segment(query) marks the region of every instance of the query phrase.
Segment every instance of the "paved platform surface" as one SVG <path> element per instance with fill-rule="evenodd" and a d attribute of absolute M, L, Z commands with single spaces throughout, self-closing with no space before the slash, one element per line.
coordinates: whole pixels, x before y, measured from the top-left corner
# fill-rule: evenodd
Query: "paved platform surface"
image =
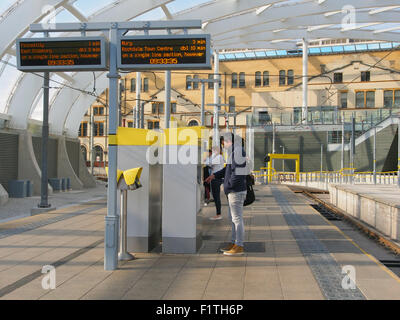
<path fill-rule="evenodd" d="M 296 195 L 284 186 L 256 186 L 257 201 L 245 210 L 246 240 L 247 254 L 241 257 L 227 257 L 218 252 L 218 248 L 230 239 L 230 227 L 227 220 L 227 208 L 225 203 L 223 210 L 224 219 L 220 221 L 205 220 L 203 246 L 198 254 L 188 255 L 170 255 L 158 253 L 136 253 L 136 260 L 121 264 L 118 270 L 112 272 L 103 270 L 103 255 L 105 199 L 7 223 L 0 224 L 0 299 L 162 299 L 169 300 L 208 299 L 212 300 L 249 299 L 265 300 L 276 299 L 400 299 L 400 279 L 384 266 L 361 250 L 349 238 L 312 208 L 302 195 Z M 41 284 L 43 277 L 41 270 L 46 265 L 56 266 L 56 290 L 43 290 Z M 356 272 L 356 289 L 342 289 L 343 277 L 342 266 L 353 266 Z M 204 209 L 205 218 L 215 214 L 214 207 L 210 205 Z"/>
<path fill-rule="evenodd" d="M 49 196 L 49 202 L 52 206 L 54 208 L 58 209 L 73 205 L 81 202 L 85 202 L 106 197 L 107 190 L 104 182 L 97 181 L 97 187 L 93 188 L 81 190 L 77 190 L 66 192 L 56 192 Z M 6 204 L 0 207 L 0 223 L 19 218 L 30 216 L 32 208 L 36 208 L 40 202 L 40 196 L 19 199 L 10 198 Z"/>

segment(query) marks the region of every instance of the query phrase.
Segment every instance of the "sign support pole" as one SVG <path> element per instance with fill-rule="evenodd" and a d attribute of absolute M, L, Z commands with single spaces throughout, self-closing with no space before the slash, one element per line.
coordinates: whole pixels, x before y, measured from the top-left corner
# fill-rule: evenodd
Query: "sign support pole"
<path fill-rule="evenodd" d="M 105 241 L 104 270 L 114 270 L 118 268 L 119 218 L 117 214 L 117 150 L 118 152 L 117 146 L 110 143 L 109 148 L 109 166 L 107 215 L 105 219 L 106 224 Z M 117 53 L 118 31 L 118 26 L 116 23 L 112 25 L 110 32 L 110 68 L 108 76 L 109 80 L 109 99 L 110 103 L 109 108 L 110 110 L 109 115 L 110 119 L 109 130 L 109 136 L 111 137 L 117 135 L 118 111 L 118 107 L 117 103 L 118 99 L 118 81 L 120 77 L 117 67 Z"/>
<path fill-rule="evenodd" d="M 50 75 L 48 71 L 44 73 L 43 98 L 43 115 L 42 138 L 42 157 L 41 180 L 41 201 L 38 207 L 41 208 L 49 208 L 52 206 L 48 202 L 48 167 L 47 158 L 48 148 L 49 126 L 49 122 L 48 118 L 49 114 L 49 81 Z"/>

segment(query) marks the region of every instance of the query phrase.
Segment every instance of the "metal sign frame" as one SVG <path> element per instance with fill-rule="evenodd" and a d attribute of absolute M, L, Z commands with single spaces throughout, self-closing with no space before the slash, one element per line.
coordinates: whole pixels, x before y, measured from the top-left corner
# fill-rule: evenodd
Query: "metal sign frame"
<path fill-rule="evenodd" d="M 211 38 L 210 34 L 187 34 L 183 35 L 148 35 L 128 36 L 124 36 L 119 39 L 118 44 L 118 69 L 123 70 L 129 71 L 140 70 L 198 70 L 211 69 Z M 122 64 L 122 41 L 143 40 L 158 40 L 172 39 L 170 40 L 179 39 L 203 39 L 204 37 L 206 40 L 206 63 L 176 64 L 153 64 L 155 65 L 147 64 Z"/>
<path fill-rule="evenodd" d="M 36 38 L 23 38 L 17 39 L 16 43 L 17 55 L 17 66 L 18 70 L 25 72 L 64 72 L 87 71 L 104 71 L 108 70 L 108 64 L 107 62 L 108 58 L 107 41 L 105 37 L 99 36 L 87 36 L 83 37 L 58 37 L 50 38 L 52 37 Z M 101 54 L 101 60 L 100 64 L 90 65 L 79 65 L 41 66 L 21 66 L 21 59 L 20 44 L 23 43 L 51 42 L 63 42 L 63 41 L 67 42 L 82 41 L 100 41 Z"/>

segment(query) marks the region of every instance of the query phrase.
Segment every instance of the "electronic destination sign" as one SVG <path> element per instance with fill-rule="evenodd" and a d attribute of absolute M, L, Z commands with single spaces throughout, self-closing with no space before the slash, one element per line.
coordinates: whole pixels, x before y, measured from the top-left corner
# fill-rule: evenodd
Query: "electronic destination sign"
<path fill-rule="evenodd" d="M 18 39 L 16 44 L 17 48 L 17 64 L 18 70 L 26 72 L 57 72 L 80 71 L 94 71 L 107 69 L 106 56 L 106 43 L 104 37 L 71 37 L 69 38 L 46 38 Z"/>
<path fill-rule="evenodd" d="M 147 35 L 143 36 L 122 37 L 119 44 L 118 68 L 125 70 L 135 70 L 162 69 L 211 69 L 211 52 L 210 35 L 164 35 L 152 36 Z"/>

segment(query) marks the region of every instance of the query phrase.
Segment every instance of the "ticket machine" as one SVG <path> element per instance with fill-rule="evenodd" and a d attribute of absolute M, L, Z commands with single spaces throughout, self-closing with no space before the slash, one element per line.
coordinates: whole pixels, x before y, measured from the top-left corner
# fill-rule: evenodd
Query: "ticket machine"
<path fill-rule="evenodd" d="M 185 128 L 174 128 L 164 130 L 163 159 L 163 187 L 162 195 L 163 199 L 162 204 L 162 249 L 163 253 L 173 253 L 177 254 L 196 253 L 202 244 L 202 231 L 203 215 L 202 210 L 204 203 L 203 173 L 202 166 L 202 158 L 206 140 L 201 135 L 206 135 L 205 128 L 199 127 L 189 127 Z"/>
<path fill-rule="evenodd" d="M 141 181 L 142 187 L 134 192 L 129 192 L 127 199 L 127 250 L 130 252 L 150 252 L 160 243 L 161 237 L 161 214 L 162 192 L 162 174 L 163 170 L 161 161 L 149 161 L 149 150 L 157 149 L 161 140 L 161 133 L 149 130 L 130 128 L 119 128 L 117 136 L 118 152 L 118 169 L 124 171 L 132 168 L 141 167 Z"/>

